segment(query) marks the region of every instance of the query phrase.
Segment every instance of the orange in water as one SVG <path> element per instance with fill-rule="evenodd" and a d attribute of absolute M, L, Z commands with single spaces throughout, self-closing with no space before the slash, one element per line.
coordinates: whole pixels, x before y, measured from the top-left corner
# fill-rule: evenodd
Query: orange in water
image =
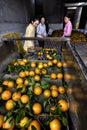
<path fill-rule="evenodd" d="M 50 130 L 61 130 L 61 124 L 59 120 L 57 119 L 53 119 L 50 123 Z"/>
<path fill-rule="evenodd" d="M 40 69 L 38 68 L 36 68 L 35 71 L 36 74 L 40 74 Z"/>
<path fill-rule="evenodd" d="M 57 90 L 57 86 L 55 85 L 53 85 L 49 88 L 52 90 Z"/>
<path fill-rule="evenodd" d="M 62 79 L 63 78 L 63 74 L 62 73 L 58 73 L 57 76 L 58 79 Z"/>
<path fill-rule="evenodd" d="M 54 73 L 53 73 L 49 76 L 53 79 L 56 79 L 57 75 Z"/>
<path fill-rule="evenodd" d="M 48 66 L 53 66 L 53 65 L 52 61 L 50 61 L 46 64 L 48 64 Z"/>
<path fill-rule="evenodd" d="M 47 70 L 46 69 L 42 69 L 41 72 L 43 75 L 47 74 Z"/>
<path fill-rule="evenodd" d="M 22 95 L 21 98 L 21 102 L 24 104 L 28 103 L 29 99 L 30 99 L 28 95 Z"/>
<path fill-rule="evenodd" d="M 0 129 L 2 127 L 4 119 L 4 116 L 2 115 L 0 115 Z"/>
<path fill-rule="evenodd" d="M 32 126 L 33 126 L 37 129 L 35 130 L 41 130 L 41 127 L 38 121 L 37 120 L 33 120 L 30 124 L 28 128 L 28 130 L 32 130 Z"/>
<path fill-rule="evenodd" d="M 58 98 L 58 91 L 56 90 L 51 90 L 51 93 L 52 97 L 56 98 L 57 96 Z"/>
<path fill-rule="evenodd" d="M 29 61 L 27 59 L 24 59 L 22 60 L 25 64 Z"/>
<path fill-rule="evenodd" d="M 5 106 L 7 110 L 12 110 L 14 107 L 13 100 L 11 99 L 7 101 L 5 105 Z"/>
<path fill-rule="evenodd" d="M 66 100 L 62 99 L 61 98 L 58 102 L 58 106 L 60 107 L 61 111 L 66 112 L 69 108 L 68 102 Z"/>
<path fill-rule="evenodd" d="M 24 84 L 26 86 L 30 85 L 29 84 L 29 80 L 27 79 L 25 79 Z"/>
<path fill-rule="evenodd" d="M 39 75 L 35 75 L 34 78 L 35 81 L 40 81 L 40 76 Z"/>
<path fill-rule="evenodd" d="M 6 90 L 2 92 L 1 97 L 3 100 L 7 100 L 11 98 L 11 92 L 8 90 Z"/>
<path fill-rule="evenodd" d="M 38 65 L 38 68 L 41 69 L 43 68 L 43 63 L 41 61 Z"/>
<path fill-rule="evenodd" d="M 31 62 L 31 68 L 35 68 L 36 67 L 36 63 L 35 62 Z"/>
<path fill-rule="evenodd" d="M 27 76 L 26 75 L 25 72 L 21 71 L 19 74 L 19 77 L 23 78 Z"/>
<path fill-rule="evenodd" d="M 4 80 L 3 83 L 3 85 L 7 86 L 8 84 L 8 80 Z"/>
<path fill-rule="evenodd" d="M 40 103 L 34 103 L 32 107 L 33 113 L 36 115 L 40 114 L 42 111 L 42 107 Z"/>
<path fill-rule="evenodd" d="M 35 72 L 34 71 L 31 71 L 30 70 L 29 75 L 33 77 L 35 74 Z"/>
<path fill-rule="evenodd" d="M 0 87 L 0 93 L 2 93 L 3 89 L 4 88 Z"/>
<path fill-rule="evenodd" d="M 14 128 L 14 121 L 12 125 L 12 127 L 10 124 L 8 118 L 3 124 L 3 129 L 13 130 Z"/>
<path fill-rule="evenodd" d="M 15 86 L 14 81 L 8 81 L 8 85 L 6 85 L 10 88 L 14 88 Z"/>
<path fill-rule="evenodd" d="M 25 70 L 27 71 L 24 71 L 26 76 L 29 76 L 29 71 Z"/>
<path fill-rule="evenodd" d="M 44 97 L 49 98 L 51 95 L 51 91 L 48 89 L 46 89 L 46 91 L 45 89 L 43 93 Z"/>
<path fill-rule="evenodd" d="M 63 86 L 59 86 L 58 89 L 58 90 L 60 94 L 64 94 L 65 92 L 65 88 Z"/>
<path fill-rule="evenodd" d="M 53 62 L 53 64 L 57 64 L 58 60 L 57 62 L 57 59 L 54 59 Z"/>
<path fill-rule="evenodd" d="M 29 118 L 27 117 L 23 117 L 25 118 L 21 119 L 19 124 L 21 128 L 22 126 L 22 128 L 26 125 L 27 125 Z"/>
<path fill-rule="evenodd" d="M 42 94 L 42 88 L 38 86 L 35 86 L 34 89 L 34 94 L 38 96 Z"/>
<path fill-rule="evenodd" d="M 23 79 L 19 77 L 16 79 L 16 84 L 23 84 Z"/>
<path fill-rule="evenodd" d="M 58 66 L 59 68 L 63 66 L 62 62 L 58 62 L 57 64 L 57 68 Z"/>
<path fill-rule="evenodd" d="M 21 99 L 21 93 L 19 92 L 14 92 L 12 95 L 12 99 L 15 101 L 17 101 Z"/>

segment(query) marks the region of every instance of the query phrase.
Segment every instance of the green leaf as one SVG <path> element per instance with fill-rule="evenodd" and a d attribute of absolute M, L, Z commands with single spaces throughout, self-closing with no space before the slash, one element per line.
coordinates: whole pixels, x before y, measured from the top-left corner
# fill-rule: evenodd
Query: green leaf
<path fill-rule="evenodd" d="M 32 124 L 31 129 L 32 130 L 37 130 Z"/>
<path fill-rule="evenodd" d="M 47 74 L 43 76 L 46 78 L 50 78 L 50 76 L 51 75 Z"/>
<path fill-rule="evenodd" d="M 47 126 L 48 126 L 50 122 L 54 119 L 54 116 L 51 116 L 52 117 L 49 117 L 48 121 L 44 124 Z"/>
<path fill-rule="evenodd" d="M 45 108 L 48 102 L 48 100 L 44 100 L 43 103 L 43 107 Z"/>
<path fill-rule="evenodd" d="M 47 82 L 43 80 L 41 82 L 41 87 L 44 89 L 49 89 L 50 88 L 50 84 Z"/>
<path fill-rule="evenodd" d="M 26 129 L 30 124 L 32 121 L 32 117 L 31 120 L 30 118 L 28 122 L 25 126 Z"/>
<path fill-rule="evenodd" d="M 67 126 L 68 125 L 68 121 L 66 117 L 62 117 L 62 122 L 64 126 Z"/>
<path fill-rule="evenodd" d="M 4 122 L 7 120 L 7 116 L 8 115 L 4 116 Z"/>
<path fill-rule="evenodd" d="M 20 102 L 22 101 L 18 101 L 18 104 L 21 109 L 24 105 Z"/>

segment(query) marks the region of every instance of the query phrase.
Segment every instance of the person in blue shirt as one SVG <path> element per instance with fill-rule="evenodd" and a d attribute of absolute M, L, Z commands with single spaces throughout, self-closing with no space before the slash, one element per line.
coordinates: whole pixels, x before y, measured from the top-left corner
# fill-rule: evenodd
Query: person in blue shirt
<path fill-rule="evenodd" d="M 40 24 L 37 26 L 37 31 L 36 29 L 37 37 L 42 38 L 46 37 L 47 36 L 46 31 L 45 18 L 43 17 L 42 16 Z M 39 41 L 39 47 L 40 47 L 44 48 L 44 41 Z"/>

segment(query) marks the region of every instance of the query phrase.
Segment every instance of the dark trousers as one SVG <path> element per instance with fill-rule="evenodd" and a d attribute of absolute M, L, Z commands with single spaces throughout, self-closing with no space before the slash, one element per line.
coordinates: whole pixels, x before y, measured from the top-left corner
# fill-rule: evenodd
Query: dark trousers
<path fill-rule="evenodd" d="M 39 47 L 45 48 L 44 47 L 44 41 L 39 41 Z"/>

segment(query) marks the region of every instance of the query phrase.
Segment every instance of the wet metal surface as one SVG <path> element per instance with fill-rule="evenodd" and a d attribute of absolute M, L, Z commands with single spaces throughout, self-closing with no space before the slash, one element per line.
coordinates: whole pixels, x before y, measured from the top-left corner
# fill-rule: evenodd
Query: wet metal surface
<path fill-rule="evenodd" d="M 67 91 L 68 99 L 70 104 L 70 108 L 69 112 L 71 121 L 73 125 L 73 130 L 87 130 L 87 80 L 86 80 L 84 75 L 80 67 L 81 65 L 80 61 L 77 60 L 77 59 L 71 50 L 71 46 L 70 48 L 69 45 L 67 45 L 62 49 L 63 53 L 63 62 L 64 62 L 66 66 L 65 65 L 64 70 L 65 80 L 69 87 L 69 89 Z"/>

